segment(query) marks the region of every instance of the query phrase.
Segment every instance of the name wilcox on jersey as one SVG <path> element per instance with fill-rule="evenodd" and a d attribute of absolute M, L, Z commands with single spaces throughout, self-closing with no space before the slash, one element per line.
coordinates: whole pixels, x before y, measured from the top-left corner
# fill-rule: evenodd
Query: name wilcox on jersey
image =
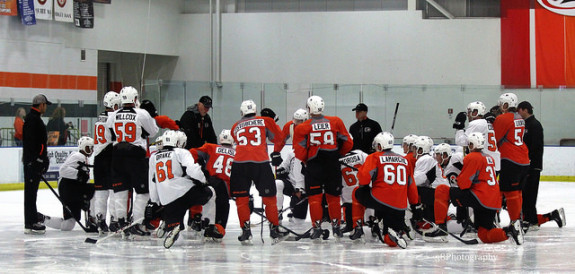
<path fill-rule="evenodd" d="M 216 149 L 216 153 L 219 154 L 223 154 L 228 155 L 234 157 L 235 155 L 235 150 L 230 148 L 222 147 L 217 147 Z"/>
<path fill-rule="evenodd" d="M 525 121 L 522 119 L 517 119 L 519 120 L 514 120 L 515 126 L 516 127 L 525 127 Z"/>
<path fill-rule="evenodd" d="M 312 124 L 312 131 L 322 131 L 331 130 L 331 127 L 329 122 L 325 122 L 321 123 L 316 123 Z"/>
<path fill-rule="evenodd" d="M 234 134 L 235 134 L 241 129 L 245 127 L 254 126 L 265 126 L 264 120 L 262 119 L 255 119 L 251 120 L 245 121 L 238 123 L 234 130 Z"/>
<path fill-rule="evenodd" d="M 380 156 L 379 159 L 381 164 L 388 163 L 401 163 L 405 165 L 407 165 L 408 164 L 406 159 L 400 156 Z"/>
<path fill-rule="evenodd" d="M 124 120 L 135 121 L 137 115 L 134 113 L 117 113 L 116 116 L 116 120 Z"/>

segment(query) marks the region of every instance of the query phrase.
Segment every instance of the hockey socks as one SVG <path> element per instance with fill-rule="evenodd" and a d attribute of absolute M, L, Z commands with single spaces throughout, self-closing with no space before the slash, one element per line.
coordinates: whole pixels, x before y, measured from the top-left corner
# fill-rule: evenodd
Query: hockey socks
<path fill-rule="evenodd" d="M 440 185 L 436 188 L 435 192 L 434 211 L 435 223 L 439 225 L 445 223 L 447 216 L 449 204 L 450 194 L 449 192 L 450 190 L 449 186 L 444 185 Z"/>
<path fill-rule="evenodd" d="M 506 233 L 503 229 L 499 228 L 487 229 L 483 227 L 479 227 L 478 232 L 478 236 L 480 240 L 484 243 L 495 243 L 504 241 L 508 239 L 508 237 Z"/>
<path fill-rule="evenodd" d="M 322 196 L 321 194 L 318 194 L 314 195 L 310 195 L 308 199 L 309 202 L 310 214 L 312 222 L 315 226 L 316 222 L 320 222 L 322 220 L 323 214 L 322 200 Z"/>
<path fill-rule="evenodd" d="M 512 221 L 520 219 L 521 212 L 522 208 L 522 193 L 519 189 L 515 191 L 504 191 L 502 192 L 505 197 L 507 205 L 507 209 L 509 214 L 510 220 Z"/>
<path fill-rule="evenodd" d="M 269 197 L 262 197 L 263 203 L 265 206 L 265 211 L 266 217 L 271 224 L 275 226 L 277 226 L 279 223 L 278 211 L 277 206 L 277 200 L 276 196 L 273 196 Z"/>
<path fill-rule="evenodd" d="M 331 220 L 336 220 L 338 227 L 341 220 L 341 215 L 342 215 L 341 211 L 341 207 L 340 200 L 341 200 L 340 196 L 336 196 L 328 194 L 325 194 L 328 205 L 329 213 Z"/>
<path fill-rule="evenodd" d="M 240 224 L 244 224 L 247 222 L 249 223 L 250 218 L 250 214 L 249 201 L 250 197 L 237 197 L 236 200 L 237 210 Z"/>

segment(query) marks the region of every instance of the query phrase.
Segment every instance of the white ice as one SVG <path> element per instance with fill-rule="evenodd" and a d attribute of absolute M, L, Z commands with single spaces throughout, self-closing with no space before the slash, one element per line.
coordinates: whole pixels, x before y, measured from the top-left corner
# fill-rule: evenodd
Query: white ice
<path fill-rule="evenodd" d="M 323 244 L 315 244 L 306 239 L 295 242 L 283 242 L 272 246 L 267 225 L 264 229 L 262 244 L 259 226 L 252 228 L 254 246 L 241 246 L 237 239 L 240 232 L 235 203 L 231 202 L 230 218 L 223 243 L 203 243 L 190 239 L 190 232 L 183 232 L 184 238 L 167 251 L 162 245 L 162 240 L 154 238 L 126 241 L 114 238 L 95 245 L 83 242 L 88 237 L 96 238 L 98 234 L 86 234 L 77 226 L 72 232 L 63 232 L 48 228 L 45 235 L 24 235 L 23 230 L 23 191 L 12 191 L 0 192 L 0 273 L 42 272 L 49 273 L 85 272 L 141 273 L 156 272 L 174 273 L 178 272 L 237 273 L 271 272 L 292 273 L 298 272 L 313 273 L 337 272 L 360 273 L 379 273 L 385 271 L 416 272 L 518 272 L 529 271 L 552 272 L 572 272 L 575 268 L 573 253 L 575 249 L 575 228 L 569 225 L 575 218 L 575 183 L 561 182 L 541 182 L 538 203 L 539 213 L 546 213 L 558 207 L 565 207 L 567 226 L 559 229 L 554 221 L 544 224 L 539 231 L 527 232 L 524 245 L 518 247 L 511 240 L 495 244 L 466 245 L 452 238 L 446 243 L 427 243 L 419 238 L 410 242 L 407 249 L 391 248 L 371 238 L 369 228 L 365 228 L 366 244 L 356 244 L 347 239 L 337 244 L 332 237 Z M 40 212 L 53 216 L 62 216 L 61 207 L 55 196 L 48 189 L 40 190 L 37 204 Z M 294 227 L 299 233 L 311 226 L 307 222 L 304 226 Z M 252 222 L 258 222 L 260 218 L 253 214 Z M 285 218 L 284 224 L 291 226 Z"/>

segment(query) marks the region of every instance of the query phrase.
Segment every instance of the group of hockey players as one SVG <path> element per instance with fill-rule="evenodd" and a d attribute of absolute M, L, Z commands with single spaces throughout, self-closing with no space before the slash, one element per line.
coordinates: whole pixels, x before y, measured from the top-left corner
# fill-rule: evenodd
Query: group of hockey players
<path fill-rule="evenodd" d="M 230 199 L 235 201 L 241 229 L 238 239 L 242 244 L 250 244 L 252 238 L 250 216 L 256 212 L 268 221 L 270 237 L 277 243 L 294 231 L 282 225 L 284 196 L 290 197 L 290 220 L 297 224 L 304 224 L 309 209 L 311 228 L 297 239 L 308 237 L 317 243 L 327 238 L 321 223 L 327 222 L 335 239 L 340 241 L 346 232 L 352 241 L 361 241 L 364 237 L 363 226 L 369 226 L 373 236 L 389 246 L 405 248 L 418 232 L 425 241 L 446 242 L 449 234 L 448 221 L 459 223 L 464 232 L 474 232 L 483 243 L 501 242 L 511 237 L 517 245 L 522 244 L 525 231 L 521 220 L 522 186 L 530 163 L 527 148 L 523 142 L 525 123 L 516 111 L 518 97 L 512 93 L 501 94 L 495 113 L 489 112 L 482 102 L 471 102 L 466 111 L 458 114 L 454 124 L 457 149 L 446 143 L 435 145 L 430 137 L 411 134 L 403 137 L 403 155 L 393 151 L 395 137 L 389 131 L 375 135 L 372 145 L 375 152 L 368 154 L 358 149 L 352 151 L 353 141 L 340 117 L 324 115 L 325 104 L 320 96 L 311 96 L 306 101 L 307 110 L 298 109 L 282 129 L 276 124 L 275 113 L 269 109 L 263 109 L 258 117 L 256 103 L 251 100 L 242 101 L 240 108 L 241 118 L 229 129 L 223 130 L 219 136 L 219 144 L 206 143 L 199 147 L 186 149 L 187 136 L 172 119 L 158 114 L 152 103 L 146 100 L 140 105 L 138 91 L 132 87 L 124 87 L 120 93 L 108 92 L 103 99 L 104 109 L 95 125 L 94 138 L 82 137 L 78 142 L 79 152 L 71 154 L 60 170 L 59 191 L 69 209 L 62 218 L 39 216 L 47 226 L 71 231 L 82 210 L 88 211 L 88 228 L 104 233 L 117 233 L 126 236 L 149 236 L 153 230 L 157 237 L 165 237 L 164 246 L 170 248 L 185 228 L 184 219 L 188 213 L 188 229 L 196 232 L 196 236 L 218 241 L 224 237 L 230 208 Z M 565 223 L 564 211 L 560 209 L 544 215 L 541 220 L 555 220 L 561 228 Z M 262 198 L 262 209 L 254 208 L 250 191 L 253 184 Z M 499 218 L 503 206 L 509 214 L 510 224 L 506 227 L 500 227 Z M 93 152 L 94 186 L 90 188 L 88 158 Z M 168 129 L 150 145 L 149 138 L 158 134 L 160 128 Z M 274 144 L 273 152 L 269 155 L 267 139 Z M 294 146 L 283 148 L 290 137 Z M 449 214 L 450 204 L 456 213 Z"/>

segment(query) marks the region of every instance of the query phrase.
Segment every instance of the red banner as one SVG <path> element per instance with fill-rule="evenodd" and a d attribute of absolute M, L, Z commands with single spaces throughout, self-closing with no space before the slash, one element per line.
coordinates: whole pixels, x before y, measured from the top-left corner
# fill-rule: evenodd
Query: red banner
<path fill-rule="evenodd" d="M 565 39 L 564 35 L 565 31 L 564 20 L 565 16 L 548 11 L 538 4 L 536 4 L 535 13 L 536 67 L 537 85 L 551 88 L 566 85 L 565 80 Z"/>
<path fill-rule="evenodd" d="M 530 59 L 529 36 L 529 16 L 530 0 L 506 0 L 500 2 L 501 14 L 501 84 L 508 87 L 530 87 L 531 83 L 530 74 Z"/>
<path fill-rule="evenodd" d="M 17 0 L 0 0 L 0 15 L 3 15 L 14 16 L 18 15 L 17 4 Z"/>

